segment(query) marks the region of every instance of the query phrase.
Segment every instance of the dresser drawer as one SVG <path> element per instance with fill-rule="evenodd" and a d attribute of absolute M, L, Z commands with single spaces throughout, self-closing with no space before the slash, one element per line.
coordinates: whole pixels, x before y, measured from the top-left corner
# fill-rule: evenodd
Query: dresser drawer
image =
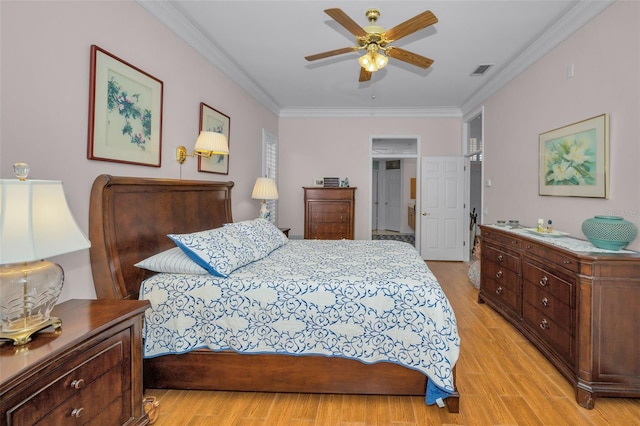
<path fill-rule="evenodd" d="M 74 421 L 83 424 L 114 403 L 121 407 L 115 411 L 122 411 L 122 397 L 123 389 L 129 389 L 128 376 L 123 374 L 129 362 L 130 333 L 127 329 L 94 346 L 80 355 L 70 359 L 53 371 L 40 377 L 30 384 L 25 383 L 31 390 L 27 392 L 28 398 L 18 401 L 7 401 L 8 408 L 6 416 L 10 424 L 22 425 L 43 424 L 75 424 Z M 112 424 L 121 424 L 123 419 L 119 417 L 111 420 Z"/>
<path fill-rule="evenodd" d="M 551 251 L 543 246 L 529 241 L 523 241 L 521 247 L 526 253 L 534 255 L 543 259 L 545 263 L 561 266 L 571 272 L 577 272 L 579 267 L 577 259 L 559 252 Z"/>
<path fill-rule="evenodd" d="M 486 244 L 482 249 L 483 253 L 487 260 L 498 265 L 503 269 L 505 268 L 515 272 L 519 272 L 520 266 L 520 259 L 516 255 L 510 254 L 491 245 Z"/>
<path fill-rule="evenodd" d="M 322 223 L 320 224 L 314 224 L 310 226 L 311 230 L 311 234 L 308 238 L 315 239 L 343 239 L 348 233 L 348 224 L 340 223 Z"/>
<path fill-rule="evenodd" d="M 549 318 L 570 334 L 572 334 L 573 326 L 572 322 L 571 307 L 558 299 L 544 288 L 525 280 L 524 285 L 524 291 L 523 300 L 527 303 L 531 304 L 542 315 Z"/>
<path fill-rule="evenodd" d="M 522 241 L 515 236 L 510 235 L 499 232 L 495 232 L 488 228 L 482 228 L 482 238 L 488 240 L 492 240 L 506 245 L 511 248 L 515 249 L 519 249 L 521 245 Z"/>
<path fill-rule="evenodd" d="M 481 285 L 481 291 L 483 295 L 497 302 L 515 312 L 519 312 L 519 304 L 517 287 L 518 285 L 517 276 L 511 272 L 507 272 L 507 275 L 512 275 L 504 279 L 505 275 L 496 278 L 496 275 L 487 275 Z"/>
<path fill-rule="evenodd" d="M 571 283 L 548 271 L 530 263 L 525 261 L 523 264 L 523 274 L 525 281 L 530 283 L 535 286 L 542 288 L 549 294 L 556 298 L 563 303 L 572 307 L 572 299 L 571 295 L 572 291 L 572 285 Z"/>
<path fill-rule="evenodd" d="M 561 356 L 568 360 L 570 365 L 573 365 L 572 341 L 572 336 L 561 326 L 544 313 L 539 310 L 537 306 L 532 305 L 531 303 L 525 302 L 523 305 L 523 317 L 524 321 L 539 338 L 547 344 L 556 352 Z"/>
<path fill-rule="evenodd" d="M 349 216 L 347 212 L 345 212 L 317 211 L 319 210 L 314 208 L 311 214 L 311 217 L 314 223 L 348 223 L 349 219 Z"/>

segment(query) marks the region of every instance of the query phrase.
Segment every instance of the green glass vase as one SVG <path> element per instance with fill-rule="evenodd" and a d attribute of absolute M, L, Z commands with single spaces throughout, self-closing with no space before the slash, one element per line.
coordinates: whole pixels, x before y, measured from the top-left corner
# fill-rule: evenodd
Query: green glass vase
<path fill-rule="evenodd" d="M 621 250 L 636 238 L 638 232 L 636 225 L 619 216 L 609 216 L 600 215 L 587 219 L 582 223 L 582 231 L 589 241 L 595 246 L 599 248 L 611 250 Z"/>

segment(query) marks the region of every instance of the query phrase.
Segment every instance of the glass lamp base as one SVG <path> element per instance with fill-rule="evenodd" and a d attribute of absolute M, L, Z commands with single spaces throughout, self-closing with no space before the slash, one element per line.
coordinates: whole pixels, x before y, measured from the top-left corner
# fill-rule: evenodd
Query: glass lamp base
<path fill-rule="evenodd" d="M 44 329 L 52 326 L 55 329 L 59 329 L 62 323 L 60 319 L 56 317 L 51 317 L 46 320 L 37 324 L 31 325 L 22 329 L 12 332 L 0 331 L 0 338 L 12 340 L 15 346 L 23 345 L 31 341 L 31 335 Z"/>
<path fill-rule="evenodd" d="M 17 346 L 28 342 L 32 334 L 49 326 L 60 327 L 60 320 L 49 316 L 61 292 L 64 276 L 62 268 L 57 264 L 46 261 L 26 262 L 28 263 L 0 265 L 0 337 L 13 340 Z"/>

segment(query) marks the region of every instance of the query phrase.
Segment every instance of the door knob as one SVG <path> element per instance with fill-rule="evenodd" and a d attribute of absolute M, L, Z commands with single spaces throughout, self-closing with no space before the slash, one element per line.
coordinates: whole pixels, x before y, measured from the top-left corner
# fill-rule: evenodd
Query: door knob
<path fill-rule="evenodd" d="M 423 211 L 421 214 L 423 215 L 421 216 L 427 216 L 430 214 L 428 213 Z"/>

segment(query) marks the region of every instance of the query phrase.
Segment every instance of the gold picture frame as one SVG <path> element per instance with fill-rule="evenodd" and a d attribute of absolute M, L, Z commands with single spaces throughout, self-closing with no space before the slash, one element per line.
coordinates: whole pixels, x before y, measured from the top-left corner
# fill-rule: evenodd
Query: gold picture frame
<path fill-rule="evenodd" d="M 200 105 L 200 126 L 199 131 L 211 131 L 225 134 L 227 141 L 230 147 L 230 117 L 202 102 Z M 216 154 L 208 158 L 198 157 L 198 171 L 219 174 L 228 175 L 229 171 L 229 155 L 220 155 Z"/>
<path fill-rule="evenodd" d="M 608 114 L 602 114 L 576 123 L 543 133 L 539 135 L 539 195 L 553 196 L 608 198 L 609 194 L 609 119 Z"/>
<path fill-rule="evenodd" d="M 89 125 L 87 159 L 126 163 L 155 167 L 161 167 L 163 88 L 163 82 L 138 68 L 97 46 L 92 44 L 91 51 L 89 104 Z"/>

